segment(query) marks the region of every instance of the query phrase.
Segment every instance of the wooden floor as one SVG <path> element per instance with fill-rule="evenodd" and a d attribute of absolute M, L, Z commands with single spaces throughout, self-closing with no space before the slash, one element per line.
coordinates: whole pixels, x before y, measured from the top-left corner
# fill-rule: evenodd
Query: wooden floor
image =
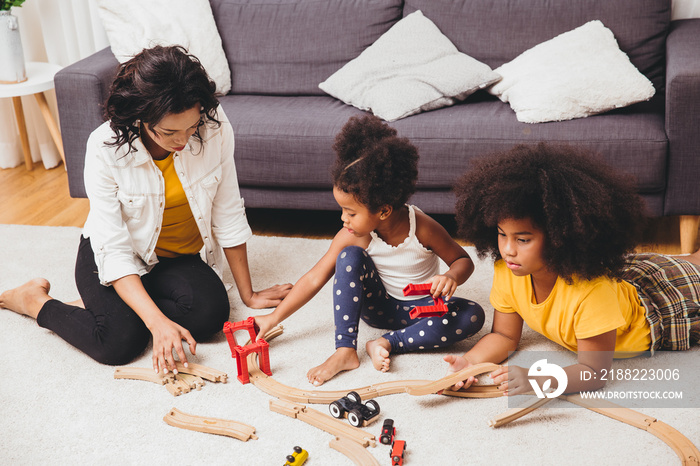
<path fill-rule="evenodd" d="M 13 224 L 82 227 L 89 209 L 88 199 L 74 199 L 69 196 L 67 177 L 63 164 L 53 169 L 47 170 L 38 162 L 32 171 L 27 171 L 23 165 L 12 169 L 0 169 L 0 199 L 2 203 L 0 210 L 0 224 Z M 255 234 L 269 236 L 284 236 L 314 238 L 331 238 L 342 226 L 339 212 L 265 209 L 248 209 L 247 213 L 249 222 Z M 676 216 L 653 220 L 645 235 L 644 241 L 638 250 L 674 254 L 680 254 L 679 221 Z M 456 231 L 453 217 L 448 215 L 433 216 L 455 237 Z"/>

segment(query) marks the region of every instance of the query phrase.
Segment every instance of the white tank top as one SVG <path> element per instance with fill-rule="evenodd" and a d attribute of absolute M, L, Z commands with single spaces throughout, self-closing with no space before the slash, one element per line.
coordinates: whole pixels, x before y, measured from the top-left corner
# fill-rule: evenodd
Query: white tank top
<path fill-rule="evenodd" d="M 370 233 L 372 239 L 366 250 L 372 259 L 388 294 L 393 297 L 400 300 L 415 300 L 415 296 L 404 297 L 403 288 L 410 283 L 417 284 L 427 283 L 432 277 L 439 273 L 439 257 L 421 244 L 416 236 L 416 227 L 415 210 L 421 210 L 414 206 L 408 205 L 410 229 L 409 233 L 404 242 L 395 247 L 388 244 L 373 231 Z"/>

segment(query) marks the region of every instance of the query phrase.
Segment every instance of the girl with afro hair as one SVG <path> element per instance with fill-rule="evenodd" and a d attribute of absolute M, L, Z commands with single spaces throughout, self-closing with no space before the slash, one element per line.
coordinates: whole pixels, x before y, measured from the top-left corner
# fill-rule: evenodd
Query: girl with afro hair
<path fill-rule="evenodd" d="M 380 338 L 367 342 L 366 349 L 376 369 L 384 372 L 389 370 L 391 353 L 400 353 L 447 346 L 471 336 L 481 329 L 484 319 L 483 309 L 474 302 L 453 296 L 458 285 L 464 283 L 474 270 L 474 264 L 464 249 L 455 242 L 441 225 L 417 208 L 406 204 L 416 188 L 418 151 L 407 139 L 397 137 L 397 132 L 375 116 L 367 116 L 362 118 L 352 117 L 337 136 L 333 147 L 337 157 L 332 172 L 334 196 L 342 210 L 343 227 L 335 236 L 328 250 L 318 263 L 297 282 L 289 294 L 271 314 L 254 317 L 262 335 L 307 303 L 335 275 L 333 289 L 336 351 L 323 363 L 306 373 L 310 383 L 320 385 L 340 372 L 358 368 L 357 335 L 360 318 L 371 327 L 391 329 Z M 441 318 L 411 318 L 409 314 L 414 307 L 432 304 L 432 299 L 443 296 L 450 311 Z M 402 288 L 410 284 L 431 283 L 430 297 L 403 296 Z M 444 274 L 439 273 L 440 258 L 449 268 Z"/>
<path fill-rule="evenodd" d="M 479 160 L 457 183 L 457 219 L 461 236 L 474 244 L 480 257 L 489 256 L 494 259 L 494 276 L 490 299 L 495 310 L 492 330 L 482 338 L 463 356 L 446 355 L 450 373 L 480 362 L 501 363 L 518 347 L 524 323 L 556 343 L 577 353 L 577 363 L 564 368 L 568 378 L 566 393 L 599 389 L 606 383 L 598 374 L 611 368 L 613 358 L 629 357 L 657 350 L 684 350 L 700 339 L 700 251 L 682 258 L 651 253 L 633 254 L 645 221 L 645 207 L 630 178 L 617 173 L 600 159 L 583 150 L 567 146 L 539 144 L 535 146 L 518 146 L 507 152 Z M 490 375 L 506 396 L 530 392 L 527 368 L 505 366 Z M 475 379 L 457 383 L 456 388 L 469 386 Z M 551 378 L 552 388 L 557 388 L 556 378 Z"/>

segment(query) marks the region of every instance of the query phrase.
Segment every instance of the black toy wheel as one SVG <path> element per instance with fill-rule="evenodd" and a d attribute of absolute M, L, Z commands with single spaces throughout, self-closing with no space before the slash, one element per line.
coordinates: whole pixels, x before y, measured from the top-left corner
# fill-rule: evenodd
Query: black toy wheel
<path fill-rule="evenodd" d="M 374 400 L 370 400 L 366 402 L 365 405 L 368 409 L 376 413 L 379 413 L 380 409 L 380 407 L 378 403 Z"/>
<path fill-rule="evenodd" d="M 293 449 L 297 454 L 301 453 L 302 452 L 302 448 L 298 446 L 294 446 Z"/>
<path fill-rule="evenodd" d="M 364 419 L 360 411 L 356 409 L 354 409 L 349 412 L 347 417 L 348 421 L 351 425 L 355 427 L 359 427 L 362 423 Z"/>
<path fill-rule="evenodd" d="M 290 455 L 286 456 L 286 458 L 287 462 L 292 463 L 295 461 L 295 457 L 291 455 Z"/>
<path fill-rule="evenodd" d="M 329 404 L 329 411 L 332 416 L 339 419 L 343 417 L 345 410 L 342 405 L 339 401 L 335 401 Z"/>
<path fill-rule="evenodd" d="M 349 400 L 355 403 L 360 403 L 361 401 L 361 399 L 360 395 L 356 392 L 354 391 L 350 391 L 346 396 Z"/>

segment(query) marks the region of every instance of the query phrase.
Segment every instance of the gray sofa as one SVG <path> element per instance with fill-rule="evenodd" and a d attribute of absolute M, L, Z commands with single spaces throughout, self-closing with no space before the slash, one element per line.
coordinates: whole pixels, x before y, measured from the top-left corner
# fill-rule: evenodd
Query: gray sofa
<path fill-rule="evenodd" d="M 360 53 L 403 17 L 419 9 L 463 52 L 495 69 L 537 44 L 598 18 L 610 29 L 635 66 L 652 81 L 657 91 L 653 100 L 588 118 L 539 124 L 519 123 L 512 108 L 481 90 L 457 105 L 408 117 L 390 124 L 417 146 L 420 153 L 418 190 L 412 201 L 428 213 L 453 213 L 452 183 L 467 168 L 469 159 L 521 143 L 552 141 L 582 145 L 601 153 L 616 167 L 634 175 L 652 216 L 682 216 L 682 248 L 693 248 L 700 211 L 700 20 L 671 21 L 671 0 L 350 0 L 210 0 L 232 73 L 232 91 L 219 99 L 234 128 L 236 140 L 235 159 L 242 193 L 248 208 L 337 209 L 331 193 L 329 171 L 334 155 L 331 149 L 333 138 L 349 117 L 363 113 L 323 93 L 317 85 Z M 61 70 L 55 80 L 71 196 L 85 197 L 82 175 L 86 140 L 91 131 L 103 121 L 101 108 L 118 63 L 108 48 Z"/>

